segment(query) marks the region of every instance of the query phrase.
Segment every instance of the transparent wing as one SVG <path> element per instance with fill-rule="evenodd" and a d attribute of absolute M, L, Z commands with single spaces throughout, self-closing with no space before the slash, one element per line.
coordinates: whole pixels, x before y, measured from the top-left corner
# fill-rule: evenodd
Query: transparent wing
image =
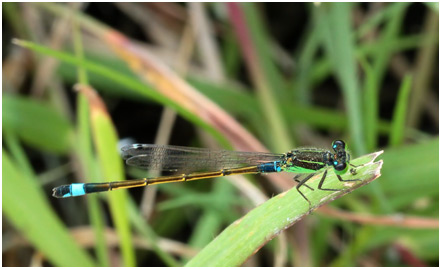
<path fill-rule="evenodd" d="M 126 146 L 121 149 L 123 157 L 128 165 L 134 166 L 142 169 L 179 172 L 187 173 L 191 172 L 208 171 L 214 171 L 222 169 L 243 167 L 256 165 L 267 162 L 275 161 L 283 159 L 284 155 L 280 154 L 253 152 L 241 152 L 222 150 L 217 150 L 198 148 L 163 145 L 136 144 Z"/>

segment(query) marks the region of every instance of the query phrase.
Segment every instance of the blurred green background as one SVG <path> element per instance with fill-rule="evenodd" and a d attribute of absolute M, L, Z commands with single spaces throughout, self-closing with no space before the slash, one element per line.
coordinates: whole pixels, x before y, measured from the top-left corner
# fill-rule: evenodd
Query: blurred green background
<path fill-rule="evenodd" d="M 145 177 L 145 172 L 124 167 L 117 151 L 122 141 L 236 149 L 263 148 L 278 154 L 306 144 L 327 149 L 334 139 L 345 139 L 354 157 L 384 149 L 382 176 L 373 183 L 331 203 L 328 207 L 346 214 L 321 211 L 308 216 L 267 244 L 243 265 L 252 266 L 438 266 L 439 240 L 438 222 L 439 202 L 439 98 L 438 83 L 439 9 L 437 3 L 347 3 L 335 4 L 219 3 L 193 4 L 159 3 L 65 4 L 3 3 L 2 156 L 3 266 L 182 266 L 226 227 L 255 207 L 248 187 L 241 189 L 224 179 L 164 185 L 70 199 L 54 199 L 50 189 L 61 184 L 118 180 Z M 248 178 L 261 194 L 270 197 L 282 191 L 281 186 L 255 176 Z M 75 83 L 88 84 L 96 90 L 103 103 L 73 90 Z M 143 51 L 155 55 L 152 65 L 138 66 Z M 159 78 L 153 76 L 162 64 L 178 74 L 165 73 Z M 185 99 L 179 96 L 186 87 L 194 88 Z M 128 38 L 121 41 L 114 30 Z M 223 111 L 211 110 L 216 103 Z M 13 37 L 31 43 L 14 42 Z M 258 139 L 250 141 L 248 132 Z M 176 83 L 180 76 L 184 84 Z M 168 85 L 182 85 L 172 89 Z"/>

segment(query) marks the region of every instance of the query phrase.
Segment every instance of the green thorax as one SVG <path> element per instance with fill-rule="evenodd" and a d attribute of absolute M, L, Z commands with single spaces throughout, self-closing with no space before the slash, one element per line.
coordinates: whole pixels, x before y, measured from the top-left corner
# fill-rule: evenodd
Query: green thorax
<path fill-rule="evenodd" d="M 327 154 L 329 154 L 329 151 L 322 150 L 316 149 L 302 149 L 298 150 L 294 150 L 287 153 L 285 155 L 284 161 L 282 162 L 281 169 L 283 171 L 295 173 L 313 173 L 321 170 L 327 166 L 326 159 Z"/>

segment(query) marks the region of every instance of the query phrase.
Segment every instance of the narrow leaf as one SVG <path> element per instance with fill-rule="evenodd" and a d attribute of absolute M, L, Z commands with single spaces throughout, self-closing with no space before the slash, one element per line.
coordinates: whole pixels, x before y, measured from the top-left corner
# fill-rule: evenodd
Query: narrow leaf
<path fill-rule="evenodd" d="M 50 197 L 50 193 L 43 193 L 41 187 L 37 184 L 35 179 L 21 173 L 19 168 L 14 164 L 7 153 L 3 151 L 2 156 L 3 163 L 2 170 L 2 209 L 8 219 L 21 233 L 34 246 L 51 262 L 57 266 L 70 266 L 74 267 L 85 266 L 94 266 L 93 262 L 86 252 L 80 248 L 69 234 L 69 231 L 65 228 L 57 217 L 47 201 L 47 197 Z"/>
<path fill-rule="evenodd" d="M 265 244 L 281 232 L 293 225 L 302 218 L 320 206 L 344 195 L 371 182 L 380 176 L 380 170 L 383 164 L 382 160 L 374 162 L 375 158 L 382 153 L 382 151 L 360 157 L 350 162 L 354 165 L 360 165 L 356 169 L 356 176 L 349 173 L 342 176 L 343 180 L 359 178 L 360 181 L 341 183 L 331 170 L 329 172 L 325 182 L 326 188 L 331 188 L 342 189 L 342 191 L 333 192 L 317 190 L 317 186 L 321 178 L 321 174 L 316 175 L 308 181 L 308 185 L 316 191 L 312 191 L 307 188 L 303 188 L 302 191 L 312 204 L 311 210 L 308 204 L 300 195 L 295 187 L 288 191 L 280 194 L 251 211 L 248 214 L 231 225 L 226 229 L 186 265 L 194 267 L 207 266 L 240 266 L 252 255 L 258 251 Z"/>

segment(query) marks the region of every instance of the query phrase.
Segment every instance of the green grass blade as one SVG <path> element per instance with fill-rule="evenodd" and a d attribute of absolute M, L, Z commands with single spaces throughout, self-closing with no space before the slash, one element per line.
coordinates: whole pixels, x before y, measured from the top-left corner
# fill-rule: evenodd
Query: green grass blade
<path fill-rule="evenodd" d="M 382 172 L 384 180 L 378 182 L 381 186 L 382 190 L 386 193 L 389 203 L 393 205 L 395 210 L 407 210 L 415 203 L 417 199 L 426 199 L 430 197 L 435 200 L 437 205 L 439 193 L 439 138 L 435 138 L 428 141 L 416 144 L 403 146 L 386 151 L 383 157 L 385 162 Z"/>
<path fill-rule="evenodd" d="M 357 33 L 357 38 L 361 38 L 368 33 L 375 30 L 375 28 L 379 28 L 382 22 L 383 24 L 385 20 L 393 18 L 397 16 L 401 16 L 399 14 L 401 11 L 402 5 L 405 5 L 406 8 L 410 3 L 394 3 L 389 5 L 388 5 L 374 13 L 373 15 L 366 19 L 366 21 L 358 28 Z"/>
<path fill-rule="evenodd" d="M 78 143 L 74 150 L 78 155 L 78 158 L 84 171 L 85 178 L 97 178 L 96 162 L 93 153 L 89 117 L 90 119 L 89 105 L 84 95 L 77 95 L 77 139 Z M 96 242 L 95 247 L 95 251 L 100 267 L 109 266 L 109 252 L 106 245 L 105 234 L 105 226 L 101 212 L 102 209 L 99 203 L 98 196 L 92 195 L 87 200 L 89 217 L 94 231 Z M 81 32 L 77 21 L 74 17 L 73 22 L 74 41 L 75 55 L 80 61 L 84 61 L 84 55 L 81 36 Z M 77 74 L 78 80 L 81 84 L 88 85 L 88 76 L 86 70 L 83 68 L 77 68 Z"/>
<path fill-rule="evenodd" d="M 376 148 L 377 140 L 377 132 L 379 128 L 378 123 L 377 113 L 378 109 L 378 92 L 377 87 L 378 87 L 374 70 L 367 60 L 363 55 L 359 55 L 359 60 L 365 74 L 363 89 L 363 104 L 365 109 L 364 118 L 364 124 L 366 132 L 365 133 L 366 146 L 368 150 L 372 150 Z"/>
<path fill-rule="evenodd" d="M 34 176 L 33 170 L 32 167 L 27 158 L 24 150 L 20 145 L 18 138 L 14 132 L 13 130 L 6 128 L 2 130 L 3 132 L 3 137 L 6 145 L 11 154 L 13 158 L 17 163 L 17 164 L 20 168 L 20 171 L 27 176 Z"/>
<path fill-rule="evenodd" d="M 319 38 L 320 36 L 317 30 L 315 25 L 310 25 L 306 34 L 306 39 L 301 49 L 296 58 L 298 58 L 298 64 L 297 71 L 291 82 L 293 88 L 295 88 L 295 100 L 302 104 L 310 104 L 312 99 L 312 90 L 310 78 L 313 66 L 315 62 L 315 57 L 320 45 Z"/>
<path fill-rule="evenodd" d="M 124 167 L 118 149 L 118 140 L 116 131 L 106 109 L 104 104 L 95 91 L 91 88 L 86 86 L 78 85 L 77 87 L 88 99 L 90 107 L 91 120 L 93 139 L 97 152 L 98 160 L 104 181 L 118 181 L 124 179 Z M 125 266 L 135 266 L 135 258 L 127 210 L 128 202 L 127 191 L 123 190 L 118 190 L 120 191 L 107 193 L 109 200 L 112 216 L 120 241 L 121 250 Z"/>
<path fill-rule="evenodd" d="M 63 153 L 67 153 L 73 138 L 73 129 L 69 121 L 58 113 L 53 107 L 48 104 L 27 98 L 4 94 L 2 102 L 2 112 L 3 128 L 11 128 L 24 142 L 37 148 L 59 154 Z"/>
<path fill-rule="evenodd" d="M 152 249 L 161 259 L 167 266 L 172 267 L 177 267 L 181 264 L 170 254 L 161 249 L 158 244 L 158 237 L 154 230 L 149 225 L 144 218 L 140 215 L 140 211 L 133 201 L 129 201 L 128 209 L 131 221 L 134 228 L 139 234 L 139 236 L 144 237 L 146 241 L 150 242 Z"/>
<path fill-rule="evenodd" d="M 100 174 L 97 168 L 98 166 L 93 152 L 91 136 L 89 105 L 86 98 L 82 95 L 78 95 L 77 124 L 77 143 L 73 146 L 73 150 L 78 156 L 78 160 L 83 170 L 84 178 L 88 179 L 99 178 Z M 102 208 L 101 208 L 98 200 L 98 196 L 92 195 L 87 199 L 88 207 L 88 212 L 91 223 L 95 232 L 96 239 L 95 250 L 100 266 L 108 266 L 109 261 L 108 250 L 106 246 L 105 235 L 105 225 L 103 219 Z"/>
<path fill-rule="evenodd" d="M 10 3 L 3 3 L 2 8 L 3 6 L 3 14 L 5 18 L 5 25 L 8 21 L 12 27 L 14 31 L 14 35 L 17 37 L 22 38 L 30 38 L 32 35 L 29 34 L 29 32 L 28 28 L 24 27 L 24 25 L 22 22 L 21 15 L 20 4 L 16 2 L 17 3 L 8 2 Z"/>
<path fill-rule="evenodd" d="M 353 143 L 354 152 L 358 155 L 366 152 L 362 119 L 361 100 L 359 84 L 356 71 L 355 49 L 353 43 L 350 14 L 350 10 L 351 4 L 347 3 L 333 3 L 331 4 L 322 4 L 319 8 L 318 16 L 322 37 L 327 54 L 331 61 L 337 79 L 342 89 L 350 125 L 349 129 Z"/>
<path fill-rule="evenodd" d="M 438 39 L 432 36 L 426 37 L 426 35 L 420 34 L 416 34 L 412 35 L 402 36 L 391 41 L 390 48 L 392 53 L 397 53 L 418 48 L 432 44 L 438 44 Z M 323 82 L 323 80 L 327 78 L 331 72 L 331 65 L 329 60 L 323 57 L 323 58 L 317 60 L 313 63 L 309 80 L 313 86 L 317 85 Z M 370 58 L 374 57 L 378 50 L 382 48 L 380 42 L 376 42 L 374 43 L 370 43 L 362 44 L 358 47 L 356 51 L 356 55 Z"/>
<path fill-rule="evenodd" d="M 269 40 L 253 3 L 247 3 L 243 4 L 235 3 L 228 3 L 229 10 L 232 21 L 237 34 L 244 58 L 257 91 L 256 93 L 263 113 L 263 125 L 268 126 L 268 131 L 265 137 L 266 144 L 270 145 L 271 150 L 279 152 L 293 147 L 292 140 L 287 127 L 286 121 L 280 110 L 280 100 L 286 100 L 286 87 L 282 81 L 281 76 L 278 72 L 269 54 Z"/>
<path fill-rule="evenodd" d="M 408 3 L 394 3 L 395 9 L 395 14 L 391 17 L 387 23 L 373 55 L 374 60 L 372 68 L 369 74 L 369 84 L 366 90 L 364 109 L 365 109 L 365 128 L 366 136 L 368 137 L 367 142 L 372 148 L 377 148 L 378 127 L 379 113 L 379 92 L 388 67 L 394 50 L 393 45 L 395 40 L 398 39 L 402 20 Z"/>
<path fill-rule="evenodd" d="M 270 91 L 272 99 L 277 99 L 271 102 L 283 101 L 283 97 L 286 96 L 286 86 L 283 79 L 283 76 L 277 68 L 271 53 L 271 39 L 266 26 L 262 23 L 264 22 L 255 3 L 244 3 L 239 5 L 240 8 L 243 12 L 244 18 L 246 21 L 246 25 L 249 35 L 251 44 L 250 45 L 255 53 L 256 64 L 258 64 L 270 87 L 268 90 Z"/>
<path fill-rule="evenodd" d="M 408 74 L 404 79 L 400 88 L 399 94 L 395 108 L 392 123 L 392 127 L 389 138 L 389 146 L 396 146 L 401 145 L 404 141 L 404 133 L 406 122 L 406 116 L 408 111 L 409 97 L 411 91 L 412 81 L 412 77 Z"/>
<path fill-rule="evenodd" d="M 31 49 L 39 53 L 47 55 L 70 64 L 82 67 L 89 71 L 100 75 L 112 82 L 117 83 L 125 87 L 126 91 L 138 95 L 147 100 L 152 100 L 171 108 L 184 118 L 205 130 L 213 136 L 220 144 L 226 148 L 231 148 L 230 143 L 213 127 L 199 117 L 178 104 L 172 100 L 160 94 L 144 83 L 138 80 L 133 78 L 133 76 L 127 76 L 120 73 L 103 65 L 97 64 L 86 60 L 82 61 L 71 55 L 60 51 L 56 51 L 40 45 L 31 42 L 20 40 L 14 40 L 13 42 L 18 45 Z"/>
<path fill-rule="evenodd" d="M 8 219 L 21 233 L 33 245 L 51 262 L 57 266 L 70 266 L 74 267 L 85 266 L 94 266 L 92 259 L 76 244 L 66 228 L 62 224 L 47 201 L 47 197 L 50 197 L 49 193 L 43 193 L 35 178 L 30 177 L 21 173 L 19 168 L 12 161 L 6 152 L 2 151 L 2 158 L 3 162 L 2 167 L 2 209 Z"/>
<path fill-rule="evenodd" d="M 262 124 L 262 114 L 256 97 L 251 94 L 249 89 L 243 88 L 233 84 L 222 84 L 210 82 L 201 78 L 190 77 L 189 82 L 206 96 L 231 114 L 246 119 L 250 130 L 255 130 L 259 137 L 263 137 L 267 131 L 268 127 Z M 335 110 L 316 106 L 307 106 L 300 104 L 294 106 L 290 105 L 281 105 L 281 110 L 285 117 L 289 119 L 291 125 L 298 123 L 306 123 L 319 128 L 342 132 L 348 127 L 347 119 L 343 113 Z M 91 85 L 96 85 L 96 88 L 103 89 L 110 94 L 115 94 L 124 98 L 136 100 L 144 99 L 148 102 L 141 94 L 136 93 L 128 94 L 127 89 L 114 83 L 110 80 L 105 79 L 94 73 L 89 74 Z M 118 61 L 106 61 L 93 55 L 89 55 L 85 58 L 91 59 L 107 66 L 118 66 L 118 72 L 130 77 L 130 70 L 124 69 Z M 74 83 L 77 81 L 74 75 L 75 70 L 71 65 L 61 63 L 60 68 L 63 78 L 69 82 Z M 408 139 L 419 140 L 418 136 L 425 136 L 423 133 L 411 128 L 406 128 L 405 134 Z M 379 134 L 390 134 L 390 123 L 383 120 L 379 120 Z"/>
<path fill-rule="evenodd" d="M 205 266 L 240 266 L 252 255 L 258 251 L 262 246 L 282 231 L 293 225 L 300 219 L 309 213 L 308 203 L 303 199 L 295 187 L 290 190 L 272 198 L 260 206 L 251 211 L 245 216 L 232 224 L 226 229 L 186 265 L 194 267 Z M 325 180 L 327 188 L 342 188 L 342 185 L 348 187 L 339 192 L 318 191 L 316 188 L 321 178 L 321 173 L 315 176 L 307 183 L 316 191 L 311 191 L 305 187 L 302 191 L 312 203 L 312 207 L 316 208 L 322 205 L 340 197 L 360 187 L 369 183 L 380 176 L 380 171 L 383 161 L 373 162 L 382 152 L 377 152 L 354 159 L 351 163 L 355 165 L 363 165 L 357 168 L 357 173 L 356 178 L 362 181 L 342 184 L 336 177 L 332 171 Z M 354 177 L 349 173 L 342 175 L 343 179 L 353 179 Z"/>

